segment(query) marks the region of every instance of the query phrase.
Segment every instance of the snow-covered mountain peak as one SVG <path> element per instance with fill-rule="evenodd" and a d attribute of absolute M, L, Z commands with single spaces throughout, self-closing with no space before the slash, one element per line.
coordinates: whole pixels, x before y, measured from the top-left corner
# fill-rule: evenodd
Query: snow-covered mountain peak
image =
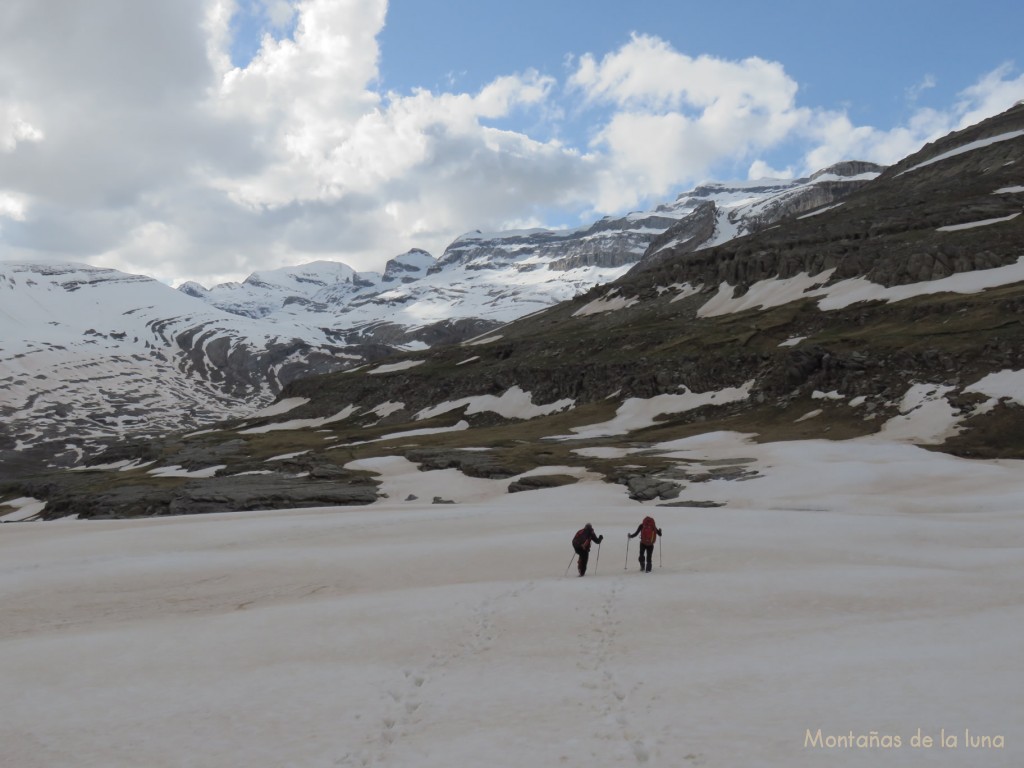
<path fill-rule="evenodd" d="M 848 179 L 853 178 L 876 178 L 884 170 L 884 166 L 864 161 L 842 161 L 822 169 L 808 176 L 808 181 L 818 181 L 827 177 L 836 177 Z"/>
<path fill-rule="evenodd" d="M 133 321 L 149 307 L 158 306 L 168 314 L 197 313 L 208 315 L 215 310 L 189 296 L 147 276 L 129 274 L 112 269 L 73 263 L 34 263 L 0 262 L 0 289 L 5 289 L 0 307 L 0 316 L 11 325 L 31 329 L 31 333 L 12 334 L 4 333 L 0 343 L 5 350 L 24 344 L 41 332 L 53 344 L 61 341 L 57 328 L 72 328 L 77 336 L 79 327 L 123 331 L 137 324 Z"/>
<path fill-rule="evenodd" d="M 193 282 L 182 283 L 178 290 L 201 299 L 227 312 L 253 318 L 265 317 L 279 309 L 289 300 L 311 300 L 319 292 L 343 284 L 353 284 L 359 280 L 359 273 L 349 266 L 341 262 L 321 260 L 299 265 L 255 272 L 251 274 L 241 283 L 234 282 L 222 283 L 208 290 Z"/>
<path fill-rule="evenodd" d="M 202 285 L 194 281 L 187 281 L 180 284 L 176 289 L 187 295 L 202 299 L 208 294 L 208 290 Z"/>
<path fill-rule="evenodd" d="M 424 277 L 430 269 L 436 266 L 437 260 L 427 251 L 420 249 L 412 249 L 407 252 L 391 259 L 386 264 L 382 279 L 386 283 L 397 281 L 404 282 L 410 282 Z"/>
<path fill-rule="evenodd" d="M 283 288 L 293 290 L 297 287 L 314 286 L 314 291 L 339 282 L 352 282 L 357 272 L 343 262 L 320 260 L 313 262 L 271 270 L 254 272 L 244 281 L 243 285 Z"/>

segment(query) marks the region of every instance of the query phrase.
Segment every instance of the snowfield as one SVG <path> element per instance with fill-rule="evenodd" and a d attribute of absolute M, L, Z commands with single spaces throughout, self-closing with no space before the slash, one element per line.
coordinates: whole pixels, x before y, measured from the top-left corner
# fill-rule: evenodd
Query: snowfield
<path fill-rule="evenodd" d="M 697 310 L 698 317 L 716 317 L 751 309 L 776 307 L 807 297 L 819 298 L 818 307 L 824 311 L 843 309 L 858 302 L 871 301 L 896 302 L 911 298 L 947 292 L 966 294 L 980 293 L 987 289 L 1024 281 L 1024 255 L 1014 263 L 1005 266 L 954 274 L 947 277 L 888 287 L 877 284 L 863 278 L 849 278 L 830 285 L 825 285 L 835 270 L 830 269 L 812 276 L 802 272 L 792 278 L 769 278 L 754 283 L 742 297 L 734 297 L 735 287 L 725 282 L 721 283 L 716 294 Z M 956 225 L 944 229 L 969 228 L 1011 220 L 1019 214 L 965 225 Z"/>
<path fill-rule="evenodd" d="M 575 486 L 507 495 L 507 482 L 465 478 L 456 471 L 420 472 L 400 457 L 370 461 L 366 467 L 381 474 L 388 498 L 372 507 L 311 509 L 147 520 L 10 524 L 0 538 L 0 680 L 0 765 L 16 768 L 179 766 L 717 766 L 1020 766 L 1024 760 L 1024 655 L 1022 651 L 1024 554 L 1021 461 L 970 461 L 882 440 L 756 444 L 737 434 L 716 433 L 652 448 L 683 460 L 741 464 L 759 477 L 689 484 L 682 498 L 725 503 L 717 508 L 659 507 L 628 501 L 623 488 L 583 476 Z M 589 520 L 606 539 L 586 578 L 565 575 L 573 532 Z M 654 513 L 665 534 L 651 575 L 638 573 L 636 543 L 626 539 L 645 513 Z M 919 730 L 934 746 L 911 746 Z M 434 494 L 460 503 L 431 505 Z"/>

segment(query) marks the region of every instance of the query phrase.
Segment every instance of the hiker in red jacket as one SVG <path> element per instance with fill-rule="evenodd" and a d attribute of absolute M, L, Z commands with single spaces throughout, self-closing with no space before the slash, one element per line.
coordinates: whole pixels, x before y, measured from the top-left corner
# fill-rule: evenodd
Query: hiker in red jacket
<path fill-rule="evenodd" d="M 572 545 L 574 550 L 578 556 L 578 569 L 580 577 L 584 576 L 586 572 L 591 542 L 595 542 L 599 544 L 603 541 L 603 535 L 597 536 L 591 524 L 587 523 L 584 528 L 577 531 L 572 540 Z"/>
<path fill-rule="evenodd" d="M 639 559 L 641 571 L 651 572 L 653 561 L 653 552 L 654 544 L 658 536 L 662 535 L 661 529 L 657 527 L 654 518 L 647 515 L 632 534 L 626 534 L 630 539 L 640 535 L 640 550 Z"/>

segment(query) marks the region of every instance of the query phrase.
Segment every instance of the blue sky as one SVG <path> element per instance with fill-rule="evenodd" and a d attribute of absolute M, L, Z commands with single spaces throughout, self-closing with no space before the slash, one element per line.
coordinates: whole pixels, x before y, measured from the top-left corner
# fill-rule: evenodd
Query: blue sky
<path fill-rule="evenodd" d="M 387 23 L 381 35 L 381 87 L 404 92 L 414 88 L 477 90 L 496 76 L 532 67 L 558 78 L 565 77 L 567 59 L 590 53 L 602 55 L 623 46 L 634 32 L 657 36 L 691 57 L 705 54 L 732 60 L 756 57 L 779 62 L 798 84 L 800 103 L 847 112 L 855 122 L 887 128 L 901 124 L 923 107 L 947 109 L 959 92 L 976 82 L 980 75 L 1006 64 L 1024 65 L 1024 4 L 1013 0 L 985 0 L 969 8 L 958 0 L 785 0 L 775 4 L 760 0 L 732 0 L 728 3 L 651 0 L 522 0 L 516 3 L 475 2 L 471 0 L 391 0 Z M 586 122 L 561 127 L 577 142 L 586 142 Z M 784 147 L 779 154 L 778 168 L 795 157 L 795 147 Z"/>
<path fill-rule="evenodd" d="M 960 0 L 859 0 L 855 3 L 830 0 L 784 0 L 778 3 L 744 0 L 720 3 L 655 0 L 522 0 L 513 4 L 469 0 L 392 0 L 381 37 L 381 80 L 384 88 L 405 91 L 418 86 L 434 89 L 450 88 L 450 74 L 459 88 L 473 91 L 495 77 L 532 67 L 557 77 L 564 72 L 565 57 L 611 52 L 626 43 L 632 31 L 658 36 L 689 55 L 708 54 L 729 59 L 759 57 L 780 62 L 800 85 L 802 97 L 822 107 L 847 108 L 855 119 L 892 123 L 907 116 L 914 105 L 908 101 L 907 93 L 930 77 L 937 85 L 920 95 L 923 100 L 944 107 L 955 93 L 973 83 L 977 76 L 1017 57 L 1021 44 L 1024 5 L 1012 0 L 983 1 L 968 10 Z"/>
<path fill-rule="evenodd" d="M 1005 109 L 1024 96 L 1020 41 L 1024 3 L 984 0 L 969 6 L 947 0 L 732 2 L 727 3 L 582 0 L 178 0 L 173 3 L 6 0 L 0 13 L 0 259 L 81 261 L 151 275 L 173 284 L 190 278 L 206 284 L 244 278 L 249 272 L 328 258 L 368 271 L 411 247 L 425 248 L 437 256 L 462 232 L 533 226 L 570 226 L 658 204 L 702 181 L 805 175 L 844 158 L 893 163 L 929 141 Z"/>

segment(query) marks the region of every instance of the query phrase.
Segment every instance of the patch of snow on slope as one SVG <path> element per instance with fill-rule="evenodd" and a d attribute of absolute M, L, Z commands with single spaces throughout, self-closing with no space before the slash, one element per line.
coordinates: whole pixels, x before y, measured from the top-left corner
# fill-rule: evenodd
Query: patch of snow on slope
<path fill-rule="evenodd" d="M 264 463 L 279 461 L 283 461 L 303 455 L 310 453 L 309 449 L 305 450 L 287 453 L 271 457 L 265 460 Z"/>
<path fill-rule="evenodd" d="M 1024 186 L 1012 186 L 1010 187 L 1006 187 L 995 190 L 992 194 L 1011 194 L 1024 193 Z"/>
<path fill-rule="evenodd" d="M 344 420 L 348 418 L 359 409 L 351 405 L 334 415 L 329 417 L 290 420 L 286 422 L 278 422 L 239 431 L 243 434 L 260 434 L 275 431 L 310 428 L 322 426 L 326 424 Z"/>
<path fill-rule="evenodd" d="M 573 313 L 574 317 L 586 316 L 624 309 L 639 303 L 639 298 L 628 298 L 617 295 L 617 291 L 613 291 L 607 295 L 589 302 L 588 304 Z"/>
<path fill-rule="evenodd" d="M 376 415 L 380 418 L 384 418 L 392 414 L 405 408 L 405 404 L 400 402 L 387 401 L 378 405 L 369 412 Z"/>
<path fill-rule="evenodd" d="M 409 352 L 422 351 L 430 348 L 430 345 L 424 342 L 417 340 L 412 341 L 401 345 L 397 345 L 396 348 Z"/>
<path fill-rule="evenodd" d="M 734 288 L 727 283 L 722 283 L 717 294 L 700 308 L 697 313 L 699 317 L 714 317 L 755 308 L 769 308 L 779 306 L 814 294 L 808 292 L 826 282 L 834 272 L 834 268 L 812 276 L 804 272 L 789 278 L 774 278 L 758 281 L 742 296 L 734 299 Z"/>
<path fill-rule="evenodd" d="M 426 360 L 408 360 L 394 363 L 381 365 L 369 371 L 370 374 L 380 374 L 400 371 L 409 369 L 417 366 L 423 364 Z"/>
<path fill-rule="evenodd" d="M 811 398 L 815 400 L 819 399 L 838 400 L 842 400 L 846 397 L 836 390 L 825 392 L 818 390 L 812 392 Z"/>
<path fill-rule="evenodd" d="M 1024 130 L 1018 130 L 982 139 L 966 144 L 954 149 L 943 153 L 903 171 L 897 176 L 914 171 L 932 164 L 978 149 L 997 143 L 1004 141 L 1011 140 L 1024 135 Z"/>
<path fill-rule="evenodd" d="M 822 207 L 796 217 L 799 219 L 804 219 L 816 216 L 839 207 L 843 205 L 843 202 L 839 202 L 834 204 Z"/>
<path fill-rule="evenodd" d="M 838 182 L 861 181 L 871 181 L 878 178 L 881 174 L 877 172 L 869 171 L 860 174 L 845 176 L 833 173 L 825 173 L 815 174 L 812 178 L 812 184 Z"/>
<path fill-rule="evenodd" d="M 251 414 L 250 418 L 260 418 L 280 415 L 310 402 L 309 398 L 293 397 L 295 398 L 287 398 L 272 404 Z"/>
<path fill-rule="evenodd" d="M 47 504 L 46 500 L 41 500 L 31 497 L 21 497 L 15 499 L 0 503 L 0 508 L 5 507 L 13 508 L 15 511 L 0 516 L 0 523 L 5 522 L 18 522 L 28 520 L 40 514 L 45 508 Z"/>
<path fill-rule="evenodd" d="M 974 392 L 986 395 L 991 399 L 987 406 L 982 412 L 989 410 L 1000 400 L 1007 399 L 1019 405 L 1024 405 L 1024 371 L 1005 369 L 987 375 L 978 381 L 964 389 L 965 394 Z"/>
<path fill-rule="evenodd" d="M 759 307 L 768 308 L 803 298 L 816 298 L 820 309 L 827 311 L 841 309 L 862 301 L 885 301 L 891 303 L 920 296 L 947 292 L 964 294 L 979 293 L 987 289 L 1024 281 L 1024 256 L 1012 265 L 959 273 L 940 279 L 887 287 L 869 281 L 863 278 L 852 278 L 827 286 L 815 287 L 828 279 L 834 270 L 828 270 L 810 278 L 805 273 L 786 279 L 772 278 L 755 283 L 743 297 L 733 298 L 734 287 L 725 282 L 720 285 L 718 293 L 698 310 L 698 316 L 713 317 Z"/>
<path fill-rule="evenodd" d="M 677 292 L 669 302 L 672 303 L 682 300 L 696 294 L 702 289 L 703 285 L 697 285 L 695 286 L 688 283 L 684 284 L 674 284 L 669 288 Z"/>
<path fill-rule="evenodd" d="M 518 386 L 513 386 L 498 397 L 491 395 L 472 396 L 453 401 L 447 401 L 425 409 L 416 414 L 415 419 L 420 420 L 426 419 L 467 406 L 466 414 L 493 412 L 505 418 L 528 419 L 548 415 L 571 408 L 575 401 L 571 399 L 565 399 L 546 404 L 538 405 L 533 403 L 532 394 L 524 391 Z"/>
<path fill-rule="evenodd" d="M 621 435 L 657 424 L 659 416 L 686 412 L 707 405 L 720 405 L 746 399 L 755 381 L 751 380 L 738 387 L 700 393 L 686 391 L 682 394 L 663 394 L 647 399 L 629 398 L 619 407 L 614 418 L 606 422 L 573 428 L 574 435 L 563 436 L 559 439 L 579 439 Z"/>
<path fill-rule="evenodd" d="M 109 470 L 116 470 L 122 472 L 129 471 L 155 463 L 154 461 L 147 461 L 140 459 L 127 459 L 118 461 L 98 464 L 86 465 L 79 465 L 69 468 L 70 471 Z"/>
<path fill-rule="evenodd" d="M 1017 212 L 1008 216 L 988 219 L 954 225 L 938 227 L 935 231 L 944 232 L 949 232 L 965 230 L 1004 222 L 1012 220 L 1019 216 L 1021 212 Z"/>
<path fill-rule="evenodd" d="M 725 243 L 739 236 L 740 232 L 740 222 L 731 220 L 730 214 L 730 209 L 723 207 L 716 210 L 715 214 L 716 220 L 714 232 L 707 242 L 701 246 L 702 249 L 714 247 Z M 737 203 L 736 208 L 744 204 L 750 201 L 744 200 Z"/>
<path fill-rule="evenodd" d="M 178 465 L 172 465 L 170 466 L 155 468 L 148 471 L 149 474 L 155 477 L 174 477 L 197 478 L 207 478 L 214 477 L 217 471 L 226 467 L 226 465 L 219 465 L 207 467 L 195 470 L 187 470 Z"/>
<path fill-rule="evenodd" d="M 439 434 L 468 430 L 470 426 L 466 420 L 461 420 L 454 425 L 447 427 L 427 428 L 403 431 L 382 436 L 370 442 L 378 442 L 402 438 Z M 344 444 L 336 447 L 345 448 Z"/>
<path fill-rule="evenodd" d="M 954 274 L 946 278 L 890 287 L 881 286 L 859 277 L 842 281 L 812 294 L 825 296 L 817 303 L 822 310 L 842 309 L 860 301 L 882 300 L 891 303 L 914 297 L 945 292 L 970 294 L 981 292 L 989 288 L 1024 281 L 1024 256 L 1013 264 L 1005 266 Z"/>
<path fill-rule="evenodd" d="M 822 409 L 815 409 L 810 411 L 795 419 L 794 423 L 798 423 L 817 417 L 823 413 Z"/>
<path fill-rule="evenodd" d="M 492 335 L 481 338 L 470 340 L 462 343 L 463 346 L 472 346 L 489 344 L 499 340 L 504 337 L 501 335 Z"/>
<path fill-rule="evenodd" d="M 958 433 L 959 414 L 945 397 L 955 387 L 923 383 L 919 383 L 912 386 L 905 394 L 899 406 L 900 414 L 886 422 L 878 434 L 869 436 L 865 440 L 889 442 L 909 442 L 923 444 L 939 444 Z"/>

